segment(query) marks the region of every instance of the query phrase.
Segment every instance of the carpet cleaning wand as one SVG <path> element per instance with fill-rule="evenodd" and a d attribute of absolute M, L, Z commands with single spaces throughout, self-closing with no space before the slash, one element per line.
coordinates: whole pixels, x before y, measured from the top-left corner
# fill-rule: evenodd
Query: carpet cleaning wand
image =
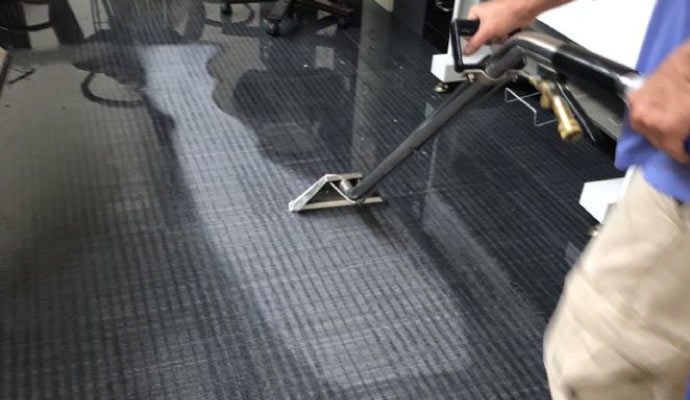
<path fill-rule="evenodd" d="M 442 131 L 445 126 L 493 92 L 520 76 L 532 78 L 541 67 L 556 72 L 559 84 L 569 80 L 581 81 L 618 95 L 624 102 L 629 92 L 641 86 L 643 78 L 635 71 L 574 44 L 562 41 L 545 34 L 533 31 L 524 31 L 513 34 L 504 45 L 496 50 L 492 56 L 475 65 L 462 64 L 461 37 L 473 34 L 479 26 L 479 21 L 467 21 L 457 20 L 452 23 L 451 41 L 456 67 L 464 82 L 394 150 L 365 177 L 358 173 L 338 174 L 326 174 L 307 190 L 289 203 L 289 210 L 295 212 L 318 209 L 377 203 L 384 201 L 374 191 L 377 185 L 429 140 Z M 566 140 L 579 134 L 573 123 L 573 114 L 560 96 L 550 91 L 549 98 L 552 103 L 556 97 L 558 104 L 555 110 L 560 125 L 566 126 L 560 133 Z M 548 86 L 549 91 L 555 90 L 558 86 Z"/>

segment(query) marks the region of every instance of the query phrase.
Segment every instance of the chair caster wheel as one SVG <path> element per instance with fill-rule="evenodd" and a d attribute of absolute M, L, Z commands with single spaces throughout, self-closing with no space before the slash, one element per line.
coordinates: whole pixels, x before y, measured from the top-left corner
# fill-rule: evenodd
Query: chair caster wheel
<path fill-rule="evenodd" d="M 222 15 L 228 16 L 232 15 L 233 12 L 231 4 L 227 3 L 226 3 L 222 5 L 221 10 Z"/>
<path fill-rule="evenodd" d="M 602 227 L 601 225 L 595 225 L 589 229 L 588 234 L 591 237 L 596 237 L 599 233 Z"/>
<path fill-rule="evenodd" d="M 266 28 L 266 31 L 268 35 L 275 37 L 280 35 L 280 27 L 278 23 L 274 22 L 269 22 Z"/>
<path fill-rule="evenodd" d="M 439 94 L 447 93 L 449 91 L 450 87 L 447 83 L 443 82 L 439 82 L 434 88 L 434 92 L 435 92 Z"/>

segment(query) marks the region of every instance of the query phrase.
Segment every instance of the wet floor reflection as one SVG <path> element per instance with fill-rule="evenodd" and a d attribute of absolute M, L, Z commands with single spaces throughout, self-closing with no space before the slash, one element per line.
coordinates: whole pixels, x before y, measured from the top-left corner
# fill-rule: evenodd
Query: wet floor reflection
<path fill-rule="evenodd" d="M 217 1 L 56 0 L 28 4 L 11 2 L 0 6 L 0 43 L 14 48 L 9 83 L 0 97 L 0 171 L 0 302 L 0 371 L 0 398 L 115 398 L 547 398 L 540 354 L 541 332 L 568 266 L 563 251 L 582 247 L 590 220 L 575 204 L 582 181 L 614 175 L 607 158 L 585 144 L 566 148 L 548 128 L 534 130 L 519 109 L 505 107 L 499 98 L 490 100 L 415 156 L 381 188 L 389 203 L 366 209 L 343 209 L 303 215 L 287 214 L 287 202 L 322 173 L 370 169 L 442 100 L 430 90 L 435 82 L 427 71 L 432 49 L 371 2 L 363 2 L 359 29 L 340 30 L 332 17 L 308 14 L 279 40 L 265 36 L 263 19 L 271 4 L 236 7 L 232 18 L 222 18 Z"/>

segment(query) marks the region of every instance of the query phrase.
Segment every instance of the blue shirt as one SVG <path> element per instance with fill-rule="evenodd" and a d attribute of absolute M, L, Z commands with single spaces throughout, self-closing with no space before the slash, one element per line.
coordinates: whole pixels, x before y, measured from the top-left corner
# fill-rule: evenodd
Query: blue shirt
<path fill-rule="evenodd" d="M 676 162 L 664 152 L 655 148 L 641 135 L 633 130 L 626 121 L 621 138 L 618 142 L 616 154 L 616 168 L 625 169 L 633 165 L 641 166 L 646 179 L 653 187 L 669 196 L 685 202 L 690 202 L 690 166 L 681 164 Z M 677 47 L 690 38 L 690 0 L 658 0 L 650 21 L 638 62 L 637 69 L 645 75 L 652 74 L 664 60 Z"/>

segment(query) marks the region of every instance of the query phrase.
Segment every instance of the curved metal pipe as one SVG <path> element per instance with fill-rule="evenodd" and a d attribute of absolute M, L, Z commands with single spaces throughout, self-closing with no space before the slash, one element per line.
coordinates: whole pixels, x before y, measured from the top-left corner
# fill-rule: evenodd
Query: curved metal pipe
<path fill-rule="evenodd" d="M 519 32 L 511 36 L 508 40 L 494 55 L 496 57 L 501 57 L 513 48 L 517 47 L 527 52 L 531 53 L 532 56 L 536 55 L 547 60 L 551 60 L 558 51 L 565 43 L 562 41 L 553 37 L 539 32 L 529 30 Z"/>
<path fill-rule="evenodd" d="M 624 101 L 630 92 L 640 87 L 644 79 L 637 71 L 612 61 L 575 44 L 568 43 L 543 33 L 529 30 L 520 32 L 514 35 L 499 49 L 494 54 L 493 59 L 500 59 L 504 57 L 512 50 L 516 48 L 521 50 L 526 58 L 532 59 L 539 63 L 545 64 L 551 67 L 558 73 L 575 80 L 582 80 L 614 90 Z"/>

